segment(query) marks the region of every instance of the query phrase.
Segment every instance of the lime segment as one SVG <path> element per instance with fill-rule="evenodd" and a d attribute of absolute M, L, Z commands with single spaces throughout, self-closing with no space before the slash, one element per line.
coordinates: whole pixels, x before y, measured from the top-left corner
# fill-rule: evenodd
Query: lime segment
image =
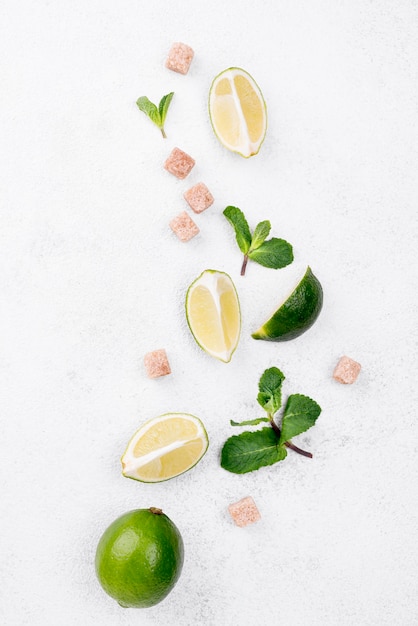
<path fill-rule="evenodd" d="M 122 464 L 122 472 L 124 476 L 147 483 L 161 482 L 179 475 L 195 466 L 205 453 L 208 447 L 208 437 L 202 422 L 194 415 L 179 413 L 170 413 L 156 417 L 144 423 L 131 439 L 121 460 Z"/>
<path fill-rule="evenodd" d="M 237 292 L 233 283 L 228 274 L 214 270 L 205 270 L 189 287 L 186 297 L 186 316 L 189 327 L 196 341 L 201 348 L 210 355 L 224 362 L 229 362 L 238 344 L 241 325 L 240 310 Z"/>
<path fill-rule="evenodd" d="M 241 68 L 232 67 L 225 70 L 215 77 L 210 88 L 209 101 L 209 113 L 213 129 L 220 142 L 228 149 L 246 158 L 257 154 L 265 137 L 267 125 L 266 105 L 260 89 L 250 74 Z"/>

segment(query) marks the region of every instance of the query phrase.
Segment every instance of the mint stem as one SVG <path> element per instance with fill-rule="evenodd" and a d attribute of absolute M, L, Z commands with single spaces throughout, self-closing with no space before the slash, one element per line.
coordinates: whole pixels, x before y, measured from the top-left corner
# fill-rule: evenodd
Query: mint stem
<path fill-rule="evenodd" d="M 241 276 L 244 276 L 245 274 L 246 268 L 248 261 L 248 255 L 244 255 L 244 258 L 243 263 L 241 269 Z"/>
<path fill-rule="evenodd" d="M 280 438 L 281 432 L 280 428 L 279 428 L 275 422 L 272 414 L 269 413 L 267 414 L 271 425 L 277 437 Z"/>
<path fill-rule="evenodd" d="M 286 441 L 284 445 L 290 449 L 308 458 L 313 458 L 312 454 L 298 447 L 290 441 Z M 275 422 L 272 414 L 268 413 L 268 417 L 271 425 L 277 437 L 280 438 L 281 433 L 280 429 Z"/>
<path fill-rule="evenodd" d="M 287 447 L 300 454 L 303 456 L 310 458 L 313 458 L 313 455 L 309 452 L 305 451 L 298 447 L 290 441 L 286 441 L 284 445 Z"/>
<path fill-rule="evenodd" d="M 160 128 L 163 138 L 167 138 L 167 136 L 165 132 L 164 127 L 162 127 Z"/>

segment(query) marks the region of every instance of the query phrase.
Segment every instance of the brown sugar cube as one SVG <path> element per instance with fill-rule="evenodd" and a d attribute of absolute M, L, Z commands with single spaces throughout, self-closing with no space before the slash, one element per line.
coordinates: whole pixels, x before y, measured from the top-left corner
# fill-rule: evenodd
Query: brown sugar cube
<path fill-rule="evenodd" d="M 164 349 L 160 349 L 146 354 L 144 358 L 144 362 L 148 377 L 151 378 L 155 378 L 167 375 L 171 373 L 171 371 L 166 352 Z"/>
<path fill-rule="evenodd" d="M 199 233 L 200 231 L 198 227 L 186 211 L 183 211 L 170 221 L 169 225 L 172 230 L 182 242 L 187 242 Z"/>
<path fill-rule="evenodd" d="M 248 496 L 235 503 L 229 505 L 228 510 L 236 525 L 240 527 L 244 527 L 261 519 L 261 516 L 255 503 L 251 496 Z"/>
<path fill-rule="evenodd" d="M 343 384 L 351 384 L 355 382 L 359 374 L 361 369 L 361 365 L 357 362 L 350 358 L 346 356 L 342 356 L 339 361 L 334 370 L 333 377 L 337 381 Z"/>
<path fill-rule="evenodd" d="M 214 200 L 212 195 L 209 190 L 203 182 L 199 182 L 184 193 L 184 197 L 192 209 L 196 213 L 201 213 L 213 204 Z"/>
<path fill-rule="evenodd" d="M 176 147 L 174 148 L 164 164 L 164 168 L 179 179 L 183 179 L 187 177 L 193 167 L 194 167 L 195 163 L 194 159 L 189 155 Z"/>
<path fill-rule="evenodd" d="M 184 75 L 188 73 L 189 68 L 194 56 L 194 52 L 192 48 L 184 43 L 177 42 L 172 45 L 170 50 L 165 64 L 167 68 L 173 71 L 180 73 Z"/>

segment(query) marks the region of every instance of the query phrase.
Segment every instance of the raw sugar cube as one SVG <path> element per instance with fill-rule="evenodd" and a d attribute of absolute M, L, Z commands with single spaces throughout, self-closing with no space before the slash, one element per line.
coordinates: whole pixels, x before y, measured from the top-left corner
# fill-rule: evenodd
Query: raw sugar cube
<path fill-rule="evenodd" d="M 194 159 L 189 155 L 178 148 L 176 146 L 172 151 L 167 159 L 164 164 L 164 168 L 179 179 L 183 179 L 187 177 L 193 167 L 194 167 L 195 163 Z"/>
<path fill-rule="evenodd" d="M 163 348 L 152 352 L 147 353 L 144 358 L 144 362 L 148 377 L 151 378 L 155 378 L 167 375 L 171 373 L 171 371 L 166 352 Z"/>
<path fill-rule="evenodd" d="M 187 242 L 199 233 L 200 231 L 198 227 L 193 220 L 186 211 L 179 214 L 170 221 L 169 225 L 172 230 L 182 242 Z"/>
<path fill-rule="evenodd" d="M 339 382 L 343 384 L 351 384 L 355 382 L 359 374 L 361 369 L 361 365 L 357 362 L 350 358 L 346 356 L 342 356 L 334 369 L 333 378 Z"/>
<path fill-rule="evenodd" d="M 228 509 L 231 516 L 237 526 L 242 527 L 246 526 L 255 522 L 261 519 L 261 516 L 255 503 L 251 496 L 248 496 L 230 505 L 229 505 Z"/>
<path fill-rule="evenodd" d="M 188 73 L 189 68 L 194 56 L 194 52 L 192 48 L 186 44 L 179 42 L 175 42 L 171 47 L 165 64 L 167 68 L 173 71 L 180 73 L 184 75 Z"/>
<path fill-rule="evenodd" d="M 196 213 L 201 213 L 213 204 L 214 200 L 212 195 L 207 187 L 203 182 L 199 182 L 184 193 L 184 197 L 192 209 Z"/>

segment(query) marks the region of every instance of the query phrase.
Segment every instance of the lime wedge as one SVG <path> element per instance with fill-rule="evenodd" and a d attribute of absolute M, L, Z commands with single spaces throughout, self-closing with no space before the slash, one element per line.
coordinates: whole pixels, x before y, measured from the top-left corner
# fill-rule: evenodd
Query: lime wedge
<path fill-rule="evenodd" d="M 272 316 L 269 320 L 264 323 L 259 329 L 252 334 L 252 338 L 270 341 L 285 341 L 297 338 L 309 329 L 314 323 L 318 317 L 322 308 L 323 300 L 323 292 L 322 287 L 319 281 L 312 272 L 311 268 L 308 267 L 302 279 L 291 294 Z"/>
<path fill-rule="evenodd" d="M 164 481 L 179 475 L 192 468 L 204 455 L 208 447 L 208 437 L 202 422 L 193 415 L 181 413 L 168 413 L 149 420 L 143 424 L 131 439 L 121 459 L 123 475 L 142 482 L 151 483 Z"/>
<path fill-rule="evenodd" d="M 246 158 L 257 154 L 266 134 L 267 120 L 266 105 L 260 89 L 250 74 L 241 68 L 232 67 L 225 70 L 215 77 L 210 88 L 209 101 L 209 114 L 213 129 L 220 142 L 228 149 Z"/>
<path fill-rule="evenodd" d="M 205 270 L 189 287 L 186 297 L 186 316 L 188 324 L 194 338 L 200 347 L 210 355 L 224 362 L 229 362 L 238 344 L 241 325 L 240 309 L 237 292 L 230 276 L 226 273 L 214 270 Z"/>

